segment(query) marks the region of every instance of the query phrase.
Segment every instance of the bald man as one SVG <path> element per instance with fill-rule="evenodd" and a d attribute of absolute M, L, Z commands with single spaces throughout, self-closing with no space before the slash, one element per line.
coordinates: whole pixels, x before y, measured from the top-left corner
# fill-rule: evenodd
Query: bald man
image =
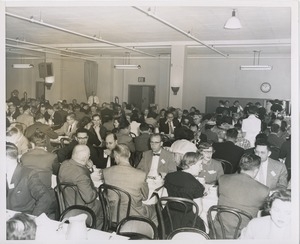
<path fill-rule="evenodd" d="M 90 151 L 88 146 L 84 145 L 76 145 L 72 152 L 72 156 L 70 160 L 65 160 L 61 165 L 58 175 L 59 182 L 66 182 L 71 183 L 77 185 L 81 198 L 77 199 L 77 205 L 81 205 L 86 206 L 92 209 L 95 213 L 97 217 L 97 229 L 101 229 L 103 222 L 103 216 L 101 208 L 101 204 L 99 200 L 97 200 L 97 191 L 91 178 L 91 172 L 89 169 L 91 164 L 89 159 L 90 155 Z M 66 207 L 70 206 L 75 205 L 75 201 L 74 196 L 71 191 L 69 195 L 67 191 L 66 198 L 67 205 Z"/>

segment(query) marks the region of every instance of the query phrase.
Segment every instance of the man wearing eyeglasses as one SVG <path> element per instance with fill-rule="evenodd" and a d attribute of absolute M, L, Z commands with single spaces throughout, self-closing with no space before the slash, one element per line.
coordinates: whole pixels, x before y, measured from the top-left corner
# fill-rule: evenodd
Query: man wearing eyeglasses
<path fill-rule="evenodd" d="M 71 158 L 72 152 L 75 146 L 78 145 L 87 145 L 90 150 L 90 159 L 93 163 L 93 164 L 97 166 L 100 160 L 99 159 L 97 151 L 92 145 L 88 143 L 88 132 L 87 130 L 83 128 L 79 128 L 76 132 L 75 137 L 76 138 L 72 141 L 66 146 L 57 151 L 58 160 L 59 162 L 63 162 L 63 161 Z"/>
<path fill-rule="evenodd" d="M 152 134 L 150 138 L 150 144 L 151 150 L 144 152 L 141 160 L 137 167 L 137 168 L 142 170 L 147 174 L 148 178 L 152 178 L 157 179 L 155 178 L 160 177 L 164 178 L 167 173 L 173 172 L 177 170 L 175 161 L 174 157 L 172 153 L 162 148 L 163 142 L 160 134 Z"/>

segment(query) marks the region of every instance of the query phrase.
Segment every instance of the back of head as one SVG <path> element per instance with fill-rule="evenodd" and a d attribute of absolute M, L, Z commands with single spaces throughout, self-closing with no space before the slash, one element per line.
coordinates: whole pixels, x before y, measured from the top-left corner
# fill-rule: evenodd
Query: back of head
<path fill-rule="evenodd" d="M 44 115 L 41 113 L 37 113 L 34 118 L 35 121 L 42 120 L 40 119 L 45 119 Z"/>
<path fill-rule="evenodd" d="M 125 119 L 121 119 L 120 121 L 119 128 L 120 130 L 125 129 L 127 129 L 130 125 L 130 123 Z"/>
<path fill-rule="evenodd" d="M 281 127 L 277 124 L 272 124 L 271 127 L 271 132 L 278 133 L 280 128 Z"/>
<path fill-rule="evenodd" d="M 229 129 L 226 131 L 226 136 L 229 138 L 236 139 L 238 134 L 238 133 L 237 129 L 233 128 Z"/>
<path fill-rule="evenodd" d="M 201 156 L 200 155 L 198 152 L 188 152 L 186 153 L 185 153 L 180 163 L 179 167 L 183 169 L 184 170 L 189 168 L 193 165 L 194 165 L 199 161 Z"/>
<path fill-rule="evenodd" d="M 150 126 L 146 123 L 141 123 L 139 127 L 140 129 L 140 131 L 144 132 L 149 130 L 150 128 Z"/>
<path fill-rule="evenodd" d="M 17 159 L 18 157 L 18 149 L 16 145 L 10 142 L 6 142 L 6 157 L 13 159 Z"/>
<path fill-rule="evenodd" d="M 76 145 L 73 150 L 72 153 L 72 159 L 79 163 L 83 163 L 83 162 L 85 163 L 88 159 L 90 155 L 90 151 L 88 146 L 84 145 Z"/>
<path fill-rule="evenodd" d="M 37 129 L 31 137 L 29 138 L 31 142 L 35 144 L 36 147 L 46 147 L 47 142 L 46 137 L 46 135 L 44 133 Z"/>
<path fill-rule="evenodd" d="M 23 213 L 17 213 L 11 218 L 6 222 L 6 239 L 9 240 L 35 240 L 37 226 L 34 219 L 27 215 Z"/>
<path fill-rule="evenodd" d="M 257 112 L 257 107 L 253 105 L 250 105 L 250 106 L 248 110 L 248 114 L 256 114 Z"/>
<path fill-rule="evenodd" d="M 246 153 L 241 158 L 239 163 L 239 167 L 241 171 L 254 171 L 254 170 L 259 168 L 261 163 L 261 158 L 258 156 L 254 154 L 250 154 Z"/>
<path fill-rule="evenodd" d="M 114 153 L 115 158 L 116 156 L 117 155 L 118 155 L 123 158 L 129 159 L 130 155 L 130 151 L 127 145 L 125 144 L 120 144 L 116 145 L 116 146 L 113 151 Z"/>
<path fill-rule="evenodd" d="M 264 211 L 268 212 L 266 213 L 270 212 L 273 202 L 277 199 L 278 199 L 284 202 L 291 202 L 291 190 L 287 189 L 279 189 L 272 193 L 272 195 L 268 197 L 264 205 Z"/>

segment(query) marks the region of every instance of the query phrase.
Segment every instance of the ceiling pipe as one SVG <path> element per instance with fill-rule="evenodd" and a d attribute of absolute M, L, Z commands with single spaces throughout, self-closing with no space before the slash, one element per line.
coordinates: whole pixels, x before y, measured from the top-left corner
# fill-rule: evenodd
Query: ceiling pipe
<path fill-rule="evenodd" d="M 49 24 L 46 23 L 42 21 L 35 20 L 33 17 L 29 18 L 28 18 L 10 13 L 6 12 L 6 15 L 12 17 L 23 20 L 40 25 L 44 26 L 61 31 L 71 34 L 86 38 L 91 40 L 96 41 L 114 46 L 128 50 L 142 54 L 149 56 L 155 57 L 155 55 L 151 54 L 138 50 L 137 49 L 124 46 L 108 41 L 98 38 L 94 36 L 90 36 L 80 33 L 63 28 Z"/>
<path fill-rule="evenodd" d="M 132 7 L 140 11 L 164 24 L 177 31 L 191 39 L 197 42 L 215 52 L 227 58 L 230 55 L 226 54 L 225 54 L 218 50 L 213 47 L 206 44 L 200 40 L 193 36 L 189 33 L 184 31 L 170 23 L 158 17 L 149 11 L 146 11 L 138 7 L 134 6 Z"/>
<path fill-rule="evenodd" d="M 11 47 L 16 48 L 27 50 L 38 52 L 53 54 L 61 56 L 70 57 L 72 58 L 85 60 L 90 61 L 96 61 L 91 59 L 79 57 L 78 56 L 74 56 L 66 54 L 59 53 L 43 50 L 39 50 L 35 49 L 22 46 L 18 45 L 6 44 L 7 47 Z"/>
<path fill-rule="evenodd" d="M 74 51 L 70 50 L 72 51 L 57 48 L 45 45 L 38 44 L 25 41 L 20 40 L 18 39 L 6 38 L 6 40 L 12 41 L 14 42 L 26 44 L 39 47 L 51 49 L 64 52 L 86 56 L 93 58 L 96 58 L 92 55 L 87 54 Z"/>

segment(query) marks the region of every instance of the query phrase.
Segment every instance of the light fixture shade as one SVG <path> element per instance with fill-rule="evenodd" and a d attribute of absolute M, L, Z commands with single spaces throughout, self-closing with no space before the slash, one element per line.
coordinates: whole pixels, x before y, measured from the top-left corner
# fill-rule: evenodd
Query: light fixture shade
<path fill-rule="evenodd" d="M 235 16 L 235 10 L 233 10 L 232 13 L 232 17 L 228 19 L 224 26 L 225 29 L 230 29 L 235 30 L 233 29 L 238 29 L 242 28 L 242 26 L 239 19 Z"/>
<path fill-rule="evenodd" d="M 247 71 L 268 71 L 272 70 L 273 67 L 269 65 L 241 65 L 240 68 L 240 70 Z"/>
<path fill-rule="evenodd" d="M 55 77 L 53 76 L 48 76 L 46 77 L 45 78 L 45 83 L 52 84 L 55 82 Z"/>
<path fill-rule="evenodd" d="M 32 64 L 13 64 L 12 67 L 15 68 L 22 68 L 20 69 L 24 68 L 22 69 L 28 68 L 32 68 L 35 66 Z"/>
<path fill-rule="evenodd" d="M 141 65 L 127 64 L 123 64 L 125 65 L 114 65 L 114 68 L 117 69 L 140 69 L 141 67 Z"/>

